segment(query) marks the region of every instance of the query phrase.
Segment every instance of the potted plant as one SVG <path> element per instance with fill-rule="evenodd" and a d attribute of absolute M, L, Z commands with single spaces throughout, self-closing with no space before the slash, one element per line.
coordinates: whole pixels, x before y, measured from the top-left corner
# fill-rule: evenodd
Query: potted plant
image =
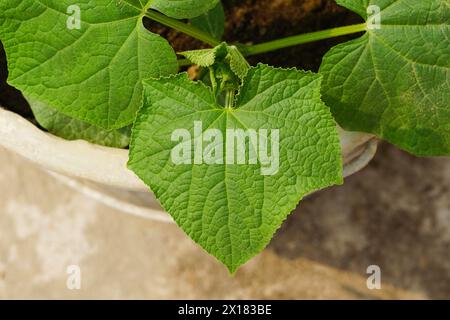
<path fill-rule="evenodd" d="M 291 36 L 256 44 L 224 41 L 224 10 L 219 0 L 143 1 L 52 1 L 13 0 L 0 2 L 0 37 L 7 55 L 10 84 L 21 91 L 30 104 L 36 121 L 48 134 L 11 111 L 0 110 L 0 131 L 3 145 L 53 171 L 123 190 L 141 192 L 150 188 L 155 197 L 150 205 L 160 204 L 190 237 L 227 266 L 231 273 L 264 248 L 282 222 L 304 196 L 326 187 L 343 182 L 343 177 L 357 171 L 369 162 L 376 149 L 376 137 L 386 140 L 418 156 L 444 156 L 450 154 L 449 129 L 449 61 L 448 57 L 449 11 L 447 1 L 427 0 L 412 4 L 407 0 L 336 0 L 338 4 L 360 15 L 365 21 L 356 24 Z M 345 35 L 356 35 L 360 37 L 333 47 L 323 58 L 318 73 L 254 62 L 258 55 L 290 47 Z M 148 19 L 203 42 L 207 47 L 176 52 L 160 34 L 147 30 Z"/>

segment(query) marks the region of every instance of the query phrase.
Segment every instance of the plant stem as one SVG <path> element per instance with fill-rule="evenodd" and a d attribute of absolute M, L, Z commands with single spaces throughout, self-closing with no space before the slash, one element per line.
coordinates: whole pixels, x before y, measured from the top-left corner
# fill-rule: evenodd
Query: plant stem
<path fill-rule="evenodd" d="M 239 45 L 243 55 L 248 56 L 260 54 L 285 48 L 298 45 L 317 41 L 361 32 L 366 31 L 366 25 L 365 23 L 359 24 L 334 28 L 320 31 L 303 34 L 284 38 L 259 44 L 249 46 Z M 184 31 L 187 29 L 191 29 L 191 26 L 182 23 L 176 20 L 174 22 L 181 25 L 176 29 L 186 33 L 200 40 L 203 39 L 198 38 L 198 34 L 188 33 Z M 190 65 L 189 60 L 183 59 L 179 61 L 179 66 L 185 66 Z M 216 45 L 220 42 L 214 39 L 209 39 L 217 42 L 209 44 Z M 162 15 L 165 19 L 173 20 L 164 16 Z M 173 27 L 171 25 L 167 24 L 169 27 Z M 155 12 L 154 12 L 154 14 L 161 15 Z M 206 35 L 210 38 L 212 37 Z M 160 22 L 165 24 L 164 22 Z"/>
<path fill-rule="evenodd" d="M 360 24 L 347 26 L 334 28 L 320 31 L 293 36 L 259 44 L 248 46 L 245 48 L 243 54 L 246 56 L 255 55 L 293 46 L 330 38 L 351 34 L 361 32 L 366 30 L 366 23 Z"/>
<path fill-rule="evenodd" d="M 183 67 L 192 65 L 192 62 L 190 60 L 186 59 L 179 59 L 178 62 L 179 67 Z"/>
<path fill-rule="evenodd" d="M 232 109 L 234 106 L 235 94 L 235 90 L 234 90 L 231 89 L 226 91 L 225 102 L 225 108 L 228 109 Z"/>
<path fill-rule="evenodd" d="M 214 47 L 220 44 L 220 41 L 212 37 L 207 33 L 191 25 L 182 22 L 172 18 L 166 16 L 158 12 L 152 10 L 148 10 L 145 15 L 149 18 L 164 25 L 181 32 L 186 34 L 192 37 L 208 44 Z"/>

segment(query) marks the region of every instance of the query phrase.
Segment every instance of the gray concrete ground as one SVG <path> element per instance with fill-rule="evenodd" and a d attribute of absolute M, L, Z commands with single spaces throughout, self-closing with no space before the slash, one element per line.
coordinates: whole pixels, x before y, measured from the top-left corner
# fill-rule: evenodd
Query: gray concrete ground
<path fill-rule="evenodd" d="M 66 187 L 49 175 L 8 151 L 0 148 L 0 298 L 50 298 L 161 299 L 256 298 L 333 299 L 354 298 L 359 299 L 450 298 L 450 159 L 420 159 L 412 157 L 386 144 L 382 146 L 374 162 L 362 172 L 348 179 L 345 185 L 328 189 L 305 199 L 285 223 L 268 248 L 231 277 L 223 267 L 185 236 L 177 227 L 129 216 L 104 206 Z M 375 264 L 382 268 L 382 290 L 369 290 L 366 286 L 366 267 Z M 66 284 L 67 278 L 66 269 L 68 265 L 79 265 L 81 269 L 81 290 L 68 290 Z"/>

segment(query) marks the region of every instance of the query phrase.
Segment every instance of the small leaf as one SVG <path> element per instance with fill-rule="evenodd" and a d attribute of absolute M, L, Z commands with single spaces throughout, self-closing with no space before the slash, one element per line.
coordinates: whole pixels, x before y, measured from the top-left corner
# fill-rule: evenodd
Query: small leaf
<path fill-rule="evenodd" d="M 338 3 L 358 13 L 366 20 L 376 22 L 368 17 L 367 10 L 370 5 L 379 7 L 381 21 L 380 28 L 371 28 L 360 38 L 337 46 L 330 50 L 324 58 L 320 71 L 324 75 L 323 90 L 323 98 L 342 127 L 348 130 L 372 133 L 416 155 L 423 156 L 435 156 L 450 155 L 450 0 L 337 0 Z"/>
<path fill-rule="evenodd" d="M 192 25 L 211 35 L 214 38 L 219 40 L 223 38 L 225 26 L 225 15 L 223 5 L 219 2 L 215 7 L 206 13 L 199 16 L 191 20 Z"/>
<path fill-rule="evenodd" d="M 245 76 L 250 66 L 245 58 L 241 53 L 236 46 L 229 46 L 224 42 L 214 48 L 188 51 L 183 52 L 179 53 L 184 56 L 193 63 L 199 65 L 203 67 L 210 67 L 219 62 L 225 62 L 230 65 L 230 67 L 233 72 L 238 78 L 243 79 Z"/>
<path fill-rule="evenodd" d="M 130 142 L 131 130 L 131 126 L 125 127 L 125 128 L 108 131 L 99 127 L 94 126 L 82 121 L 68 117 L 55 109 L 35 100 L 27 99 L 37 121 L 40 125 L 51 133 L 67 140 L 77 140 L 81 139 L 93 143 L 110 147 L 120 148 L 124 148 L 128 146 Z"/>
<path fill-rule="evenodd" d="M 213 48 L 209 49 L 204 49 L 188 51 L 181 52 L 180 54 L 184 56 L 193 63 L 203 67 L 209 67 L 213 65 L 217 60 L 223 60 L 228 54 L 228 49 L 227 44 L 224 42 L 219 45 Z"/>
<path fill-rule="evenodd" d="M 207 251 L 221 261 L 233 272 L 241 265 L 264 249 L 276 231 L 303 196 L 316 190 L 335 184 L 342 184 L 342 163 L 337 128 L 328 108 L 320 100 L 321 76 L 308 72 L 278 69 L 262 65 L 250 69 L 237 96 L 235 107 L 231 109 L 218 105 L 211 90 L 202 83 L 190 81 L 185 73 L 173 77 L 144 81 L 144 106 L 139 112 L 133 130 L 129 166 L 151 189 L 164 207 L 187 234 Z M 255 151 L 247 140 L 246 164 L 234 164 L 224 160 L 230 155 L 228 147 L 217 159 L 227 164 L 192 164 L 192 155 L 202 156 L 202 149 L 194 148 L 202 137 L 193 131 L 199 122 L 203 123 L 200 131 L 203 135 L 213 129 L 223 137 L 222 143 L 215 144 L 219 149 L 227 143 L 227 129 L 253 130 L 266 133 L 265 143 L 270 145 L 271 157 L 279 147 L 278 170 L 273 170 L 269 176 L 265 171 L 269 162 L 250 162 L 250 150 Z M 175 147 L 180 147 L 179 141 L 173 141 L 172 136 L 177 129 L 187 130 L 190 135 L 185 143 L 193 149 L 184 155 L 191 164 L 175 164 L 172 157 Z M 279 144 L 274 133 L 278 130 Z M 261 152 L 261 141 L 258 145 Z"/>
<path fill-rule="evenodd" d="M 236 46 L 229 46 L 228 49 L 229 54 L 230 58 L 229 58 L 231 70 L 241 79 L 243 79 L 246 75 L 250 66 L 245 58 L 241 53 Z"/>
<path fill-rule="evenodd" d="M 207 12 L 216 6 L 219 0 L 153 0 L 152 4 L 152 8 L 157 10 L 170 17 L 177 19 L 194 18 L 199 16 Z"/>
<path fill-rule="evenodd" d="M 4 44 L 9 66 L 9 83 L 20 90 L 27 96 L 51 106 L 66 115 L 106 129 L 122 128 L 133 123 L 136 112 L 142 103 L 142 79 L 168 75 L 177 72 L 177 62 L 175 53 L 166 40 L 161 37 L 146 30 L 141 22 L 146 8 L 141 1 L 81 0 L 76 1 L 62 0 L 9 0 L 0 2 L 0 39 Z M 70 21 L 76 18 L 67 13 L 69 7 L 79 10 L 80 24 L 67 28 Z"/>

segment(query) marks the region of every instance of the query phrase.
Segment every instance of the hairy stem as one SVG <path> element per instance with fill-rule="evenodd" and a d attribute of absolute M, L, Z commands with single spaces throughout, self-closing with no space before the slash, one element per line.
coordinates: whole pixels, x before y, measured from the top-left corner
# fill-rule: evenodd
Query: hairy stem
<path fill-rule="evenodd" d="M 191 25 L 182 22 L 172 18 L 166 16 L 158 12 L 152 10 L 148 10 L 145 15 L 149 18 L 164 25 L 183 33 L 184 33 L 192 37 L 210 45 L 214 47 L 220 44 L 220 41 L 214 38 L 207 33 Z"/>
<path fill-rule="evenodd" d="M 179 67 L 183 67 L 192 65 L 191 61 L 187 59 L 179 59 L 178 62 Z"/>
<path fill-rule="evenodd" d="M 225 102 L 225 108 L 230 109 L 232 109 L 234 106 L 235 94 L 235 90 L 234 90 L 231 89 L 226 91 Z"/>
<path fill-rule="evenodd" d="M 334 28 L 315 32 L 307 33 L 258 44 L 249 46 L 238 45 L 244 56 L 248 56 L 260 54 L 298 45 L 336 37 L 362 32 L 367 31 L 367 26 L 364 22 L 363 24 L 359 24 Z M 187 25 L 176 20 L 173 21 L 184 27 L 178 27 L 177 30 L 188 34 L 200 40 L 204 41 L 199 38 L 197 34 L 189 33 L 185 32 L 186 29 L 191 29 L 191 26 Z M 207 35 L 210 41 L 210 42 L 203 41 L 213 46 L 218 45 L 220 42 Z M 188 59 L 183 59 L 178 61 L 180 66 L 186 66 L 191 64 Z M 173 20 L 164 16 L 166 19 Z M 165 24 L 170 27 L 172 25 Z M 212 41 L 216 41 L 213 44 Z"/>
<path fill-rule="evenodd" d="M 298 35 L 267 42 L 245 47 L 243 54 L 246 56 L 255 55 L 268 52 L 273 51 L 284 48 L 326 39 L 355 33 L 362 32 L 366 30 L 366 23 L 360 24 L 347 26 L 334 28 L 315 32 Z"/>

